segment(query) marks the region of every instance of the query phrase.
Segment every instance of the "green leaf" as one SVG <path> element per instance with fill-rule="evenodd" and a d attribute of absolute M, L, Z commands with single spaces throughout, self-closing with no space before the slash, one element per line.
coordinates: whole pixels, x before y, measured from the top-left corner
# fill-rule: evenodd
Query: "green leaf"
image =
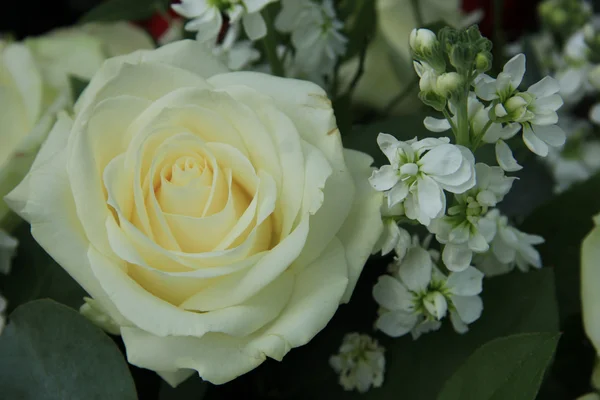
<path fill-rule="evenodd" d="M 534 400 L 539 389 L 545 371 L 550 363 L 560 337 L 558 333 L 530 333 L 510 336 L 493 340 L 478 348 L 446 383 L 437 399 L 442 400 Z"/>
<path fill-rule="evenodd" d="M 156 12 L 164 8 L 165 1 L 161 0 L 107 0 L 102 2 L 97 6 L 88 12 L 80 19 L 80 23 L 99 22 L 111 22 L 125 20 L 138 20 L 151 17 Z"/>
<path fill-rule="evenodd" d="M 71 88 L 72 98 L 75 103 L 79 97 L 85 89 L 89 83 L 89 81 L 81 79 L 75 76 L 69 76 L 69 79 Z"/>
<path fill-rule="evenodd" d="M 49 300 L 40 300 L 21 306 L 11 314 L 9 324 L 0 338 L 0 386 L 3 398 L 10 399 L 54 400 L 75 399 L 117 399 L 121 400 L 136 399 L 135 387 L 124 358 L 112 340 L 98 328 L 81 316 L 75 311 Z"/>
<path fill-rule="evenodd" d="M 74 308 L 78 309 L 81 304 L 86 293 L 69 274 L 52 259 L 37 243 L 31 235 L 29 224 L 23 223 L 12 233 L 19 241 L 19 246 L 17 250 L 17 256 L 13 262 L 10 275 L 0 277 L 0 292 L 8 301 L 8 312 L 12 311 L 18 306 L 32 300 L 44 298 L 49 298 Z"/>

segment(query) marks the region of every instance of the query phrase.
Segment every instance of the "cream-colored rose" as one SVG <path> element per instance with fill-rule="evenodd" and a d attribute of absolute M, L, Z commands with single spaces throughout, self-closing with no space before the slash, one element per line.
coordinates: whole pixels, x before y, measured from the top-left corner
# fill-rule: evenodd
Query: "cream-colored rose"
<path fill-rule="evenodd" d="M 581 294 L 584 325 L 586 333 L 594 346 L 598 354 L 600 354 L 600 292 L 598 289 L 600 282 L 600 214 L 593 218 L 596 225 L 582 243 L 581 254 Z M 600 371 L 597 367 L 596 371 Z"/>
<path fill-rule="evenodd" d="M 306 344 L 330 321 L 339 304 L 348 301 L 365 262 L 382 229 L 380 212 L 381 196 L 369 187 L 371 158 L 363 153 L 343 149 L 329 98 L 322 89 L 312 83 L 251 72 L 230 73 L 195 41 L 180 41 L 152 51 L 144 51 L 106 61 L 75 105 L 74 121 L 62 114 L 25 179 L 7 198 L 12 208 L 31 223 L 33 237 L 94 297 L 94 314 L 103 309 L 119 327 L 130 363 L 157 371 L 173 385 L 196 371 L 207 381 L 222 384 L 258 366 L 268 357 L 279 360 L 291 349 Z"/>
<path fill-rule="evenodd" d="M 365 61 L 365 71 L 354 93 L 356 101 L 377 109 L 384 109 L 392 100 L 406 89 L 411 82 L 418 79 L 412 65 L 409 44 L 410 32 L 415 28 L 419 28 L 416 16 L 413 10 L 412 0 L 376 0 L 377 20 L 378 24 L 375 35 L 369 46 Z M 479 13 L 474 13 L 467 16 L 461 11 L 461 0 L 418 0 L 424 25 L 440 22 L 444 22 L 453 27 L 467 26 L 479 20 Z M 342 71 L 345 78 L 349 81 L 357 68 L 359 61 L 355 59 L 343 66 Z M 392 111 L 399 112 L 414 109 L 415 100 L 415 96 L 411 96 L 409 101 L 395 107 Z"/>
<path fill-rule="evenodd" d="M 151 39 L 144 32 L 130 24 L 118 23 L 116 24 L 91 24 L 80 27 L 57 30 L 43 36 L 27 39 L 23 42 L 12 43 L 7 41 L 0 41 L 0 199 L 16 186 L 28 171 L 40 145 L 46 137 L 55 120 L 56 113 L 60 110 L 71 107 L 72 97 L 69 77 L 73 76 L 88 81 L 94 74 L 106 58 L 140 49 L 154 48 Z M 5 203 L 0 200 L 0 221 L 6 216 L 8 209 Z"/>

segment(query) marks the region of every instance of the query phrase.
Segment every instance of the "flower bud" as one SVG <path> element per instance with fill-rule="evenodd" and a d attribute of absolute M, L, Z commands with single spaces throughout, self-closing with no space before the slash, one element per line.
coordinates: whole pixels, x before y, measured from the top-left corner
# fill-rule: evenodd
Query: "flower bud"
<path fill-rule="evenodd" d="M 426 29 L 413 29 L 410 35 L 409 43 L 411 48 L 415 54 L 420 55 L 426 53 L 431 52 L 438 43 L 435 33 L 430 30 Z"/>
<path fill-rule="evenodd" d="M 443 294 L 437 291 L 427 294 L 423 299 L 423 303 L 428 313 L 432 315 L 435 319 L 440 320 L 446 315 L 448 306 L 447 302 Z"/>
<path fill-rule="evenodd" d="M 487 71 L 491 68 L 492 62 L 492 57 L 491 53 L 487 52 L 481 52 L 477 54 L 475 62 L 475 66 L 476 70 L 480 73 L 483 73 Z"/>
<path fill-rule="evenodd" d="M 440 75 L 437 79 L 437 93 L 443 97 L 447 97 L 458 91 L 463 87 L 464 83 L 462 77 L 458 73 L 454 72 L 450 72 Z"/>

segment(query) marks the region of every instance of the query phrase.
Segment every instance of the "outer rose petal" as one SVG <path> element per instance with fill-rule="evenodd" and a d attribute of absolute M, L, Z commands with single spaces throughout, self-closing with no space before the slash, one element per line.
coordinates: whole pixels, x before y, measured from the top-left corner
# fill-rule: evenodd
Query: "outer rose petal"
<path fill-rule="evenodd" d="M 28 175 L 5 199 L 11 208 L 23 218 L 30 222 L 32 235 L 36 240 L 94 299 L 98 300 L 117 322 L 121 324 L 126 320 L 116 310 L 94 276 L 87 257 L 88 241 L 76 214 L 73 197 L 69 187 L 66 165 L 66 144 L 72 122 L 66 114 L 60 114 L 57 122 L 39 153 Z"/>
<path fill-rule="evenodd" d="M 354 180 L 356 191 L 356 195 L 348 218 L 342 226 L 337 236 L 344 246 L 349 269 L 348 274 L 349 282 L 342 300 L 343 304 L 348 302 L 365 263 L 383 230 L 383 224 L 380 210 L 383 199 L 383 193 L 373 190 L 367 180 L 372 170 L 371 165 L 373 160 L 368 154 L 352 150 L 345 150 L 344 153 L 347 165 Z"/>
<path fill-rule="evenodd" d="M 348 283 L 346 259 L 343 246 L 334 238 L 318 260 L 300 272 L 297 276 L 292 295 L 286 307 L 275 321 L 254 334 L 240 338 L 217 333 L 209 333 L 199 338 L 178 336 L 157 337 L 137 328 L 124 327 L 120 330 L 127 350 L 128 361 L 133 364 L 145 368 L 173 373 L 181 369 L 196 369 L 202 378 L 215 384 L 225 383 L 251 370 L 259 365 L 268 357 L 279 360 L 292 348 L 306 344 L 321 330 L 325 327 L 337 309 Z"/>
<path fill-rule="evenodd" d="M 592 342 L 597 352 L 600 352 L 600 310 L 598 307 L 600 304 L 600 291 L 598 291 L 598 284 L 600 281 L 600 227 L 595 227 L 586 238 L 583 242 L 581 250 L 581 267 L 582 303 L 584 324 L 586 333 Z"/>

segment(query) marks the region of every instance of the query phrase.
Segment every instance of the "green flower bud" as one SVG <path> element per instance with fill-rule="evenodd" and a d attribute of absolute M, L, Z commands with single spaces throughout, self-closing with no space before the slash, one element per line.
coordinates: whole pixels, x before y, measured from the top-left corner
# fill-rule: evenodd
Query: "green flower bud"
<path fill-rule="evenodd" d="M 438 40 L 435 34 L 431 30 L 425 29 L 413 29 L 410 35 L 409 43 L 412 51 L 416 54 L 432 53 L 435 47 L 439 46 Z"/>
<path fill-rule="evenodd" d="M 440 75 L 437 79 L 437 92 L 440 96 L 447 97 L 451 96 L 455 93 L 459 92 L 463 89 L 464 83 L 463 78 L 458 73 L 454 72 L 450 72 Z"/>
<path fill-rule="evenodd" d="M 491 68 L 492 62 L 492 54 L 488 52 L 481 52 L 477 54 L 475 61 L 475 67 L 478 73 L 483 73 L 487 71 Z"/>
<path fill-rule="evenodd" d="M 435 109 L 440 112 L 444 110 L 446 105 L 446 98 L 440 95 L 433 91 L 421 91 L 418 96 L 423 103 Z"/>

